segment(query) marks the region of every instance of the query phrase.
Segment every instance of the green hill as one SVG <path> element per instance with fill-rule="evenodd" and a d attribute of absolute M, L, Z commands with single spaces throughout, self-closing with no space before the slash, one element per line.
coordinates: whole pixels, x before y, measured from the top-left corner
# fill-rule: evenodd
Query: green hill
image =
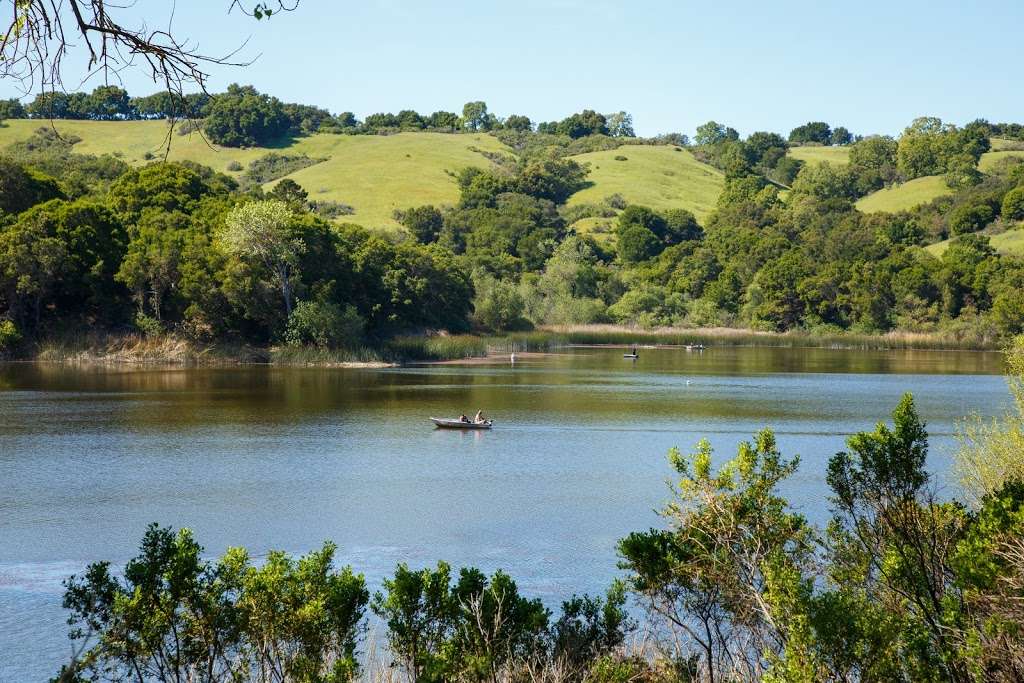
<path fill-rule="evenodd" d="M 339 202 L 352 206 L 356 213 L 344 219 L 370 227 L 396 228 L 393 210 L 424 204 L 451 204 L 458 200 L 458 189 L 448 172 L 470 165 L 486 166 L 489 162 L 479 151 L 508 151 L 495 137 L 485 134 L 450 134 L 420 132 L 391 135 L 341 135 L 321 134 L 295 139 L 273 148 L 227 148 L 210 145 L 200 134 L 172 135 L 169 160 L 191 160 L 239 178 L 243 171 L 235 170 L 271 152 L 316 158 L 324 161 L 287 175 L 308 191 L 310 199 Z M 658 209 L 687 208 L 703 219 L 713 208 L 723 184 L 722 173 L 696 160 L 690 152 L 670 146 L 653 147 L 636 145 L 573 157 L 590 167 L 590 186 L 573 196 L 569 203 L 596 202 L 617 193 L 629 201 Z M 137 166 L 164 155 L 169 129 L 164 121 L 103 122 L 61 120 L 52 123 L 59 133 L 82 138 L 74 150 L 84 154 L 111 154 Z M 8 120 L 0 129 L 0 148 L 31 136 L 37 128 L 52 124 L 34 120 Z M 625 156 L 627 161 L 616 161 L 615 156 Z"/>
<path fill-rule="evenodd" d="M 394 228 L 398 225 L 391 216 L 394 209 L 429 203 L 438 204 L 455 203 L 459 191 L 447 172 L 471 165 L 486 166 L 489 162 L 475 149 L 497 151 L 505 148 L 494 137 L 484 134 L 406 133 L 388 136 L 355 136 L 320 134 L 297 139 L 275 149 L 259 148 L 240 149 L 212 146 L 199 134 L 171 136 L 169 160 L 191 160 L 236 177 L 242 172 L 228 170 L 233 162 L 245 167 L 252 161 L 272 152 L 322 158 L 326 160 L 290 175 L 308 191 L 311 199 L 343 202 L 355 208 L 355 214 L 345 219 L 370 227 Z M 74 147 L 76 152 L 86 154 L 113 154 L 134 165 L 142 165 L 164 154 L 168 131 L 167 123 L 159 121 L 99 122 L 54 121 L 55 128 L 63 135 L 75 135 L 83 140 Z M 30 120 L 9 120 L 0 130 L 0 148 L 31 136 L 36 129 L 50 123 Z"/>
<path fill-rule="evenodd" d="M 989 236 L 991 246 L 996 249 L 999 253 L 1006 255 L 1024 255 L 1024 227 L 1020 227 L 997 234 Z M 948 247 L 950 240 L 945 240 L 925 247 L 926 251 L 938 257 L 942 255 Z"/>
<path fill-rule="evenodd" d="M 724 183 L 724 177 L 721 172 L 696 160 L 690 152 L 673 146 L 654 146 L 626 145 L 616 149 L 576 155 L 574 159 L 589 166 L 590 172 L 587 178 L 593 185 L 576 193 L 569 201 L 570 205 L 589 202 L 596 203 L 613 194 L 621 194 L 628 202 L 644 205 L 657 210 L 661 209 L 682 208 L 689 210 L 702 220 L 713 210 Z"/>
<path fill-rule="evenodd" d="M 1024 150 L 1005 149 L 1001 150 L 991 151 L 983 154 L 978 164 L 978 168 L 983 172 L 990 172 L 995 166 L 1001 160 L 1013 157 L 1024 159 Z"/>
<path fill-rule="evenodd" d="M 788 155 L 811 165 L 827 161 L 834 165 L 843 165 L 849 163 L 849 146 L 839 146 L 831 147 L 810 145 L 808 146 L 794 146 L 789 149 Z"/>
<path fill-rule="evenodd" d="M 891 212 L 906 210 L 933 200 L 939 197 L 952 193 L 942 176 L 926 176 L 903 183 L 879 190 L 864 197 L 857 201 L 856 205 L 858 209 L 866 213 Z"/>

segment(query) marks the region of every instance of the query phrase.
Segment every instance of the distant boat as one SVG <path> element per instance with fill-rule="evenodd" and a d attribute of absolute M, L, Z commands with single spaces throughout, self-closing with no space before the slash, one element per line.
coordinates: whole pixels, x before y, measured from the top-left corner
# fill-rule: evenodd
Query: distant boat
<path fill-rule="evenodd" d="M 430 417 L 430 420 L 435 424 L 437 428 L 454 429 L 465 429 L 476 430 L 491 429 L 493 421 L 489 420 L 477 423 L 478 422 L 463 421 L 459 419 L 451 419 Z"/>
<path fill-rule="evenodd" d="M 633 353 L 629 354 L 623 354 L 623 358 L 626 359 L 638 359 L 638 356 L 639 357 L 637 353 Z"/>

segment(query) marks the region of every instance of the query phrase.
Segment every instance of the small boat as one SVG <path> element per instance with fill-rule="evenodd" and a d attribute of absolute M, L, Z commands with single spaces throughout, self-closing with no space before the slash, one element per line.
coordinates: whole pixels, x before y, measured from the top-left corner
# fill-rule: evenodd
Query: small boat
<path fill-rule="evenodd" d="M 623 354 L 623 358 L 626 359 L 636 359 L 639 357 L 637 353 L 633 353 L 631 354 Z"/>
<path fill-rule="evenodd" d="M 491 429 L 493 422 L 492 420 L 486 420 L 482 422 L 465 422 L 459 419 L 452 419 L 431 417 L 430 420 L 435 424 L 437 428 L 454 429 L 467 429 L 474 430 Z"/>

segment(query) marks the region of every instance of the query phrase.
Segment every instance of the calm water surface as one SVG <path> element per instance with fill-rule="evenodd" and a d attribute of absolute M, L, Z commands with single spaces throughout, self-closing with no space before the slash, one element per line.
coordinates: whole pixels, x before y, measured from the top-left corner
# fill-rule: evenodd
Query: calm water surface
<path fill-rule="evenodd" d="M 621 350 L 580 349 L 517 363 L 368 370 L 283 369 L 264 367 L 127 371 L 30 364 L 0 365 L 0 682 L 45 680 L 68 655 L 60 580 L 94 560 L 127 561 L 150 521 L 193 528 L 211 556 L 231 545 L 246 545 L 257 557 L 274 548 L 303 553 L 330 539 L 339 544 L 339 556 L 377 584 L 400 560 L 422 566 L 438 560 L 508 570 L 526 592 L 554 602 L 574 591 L 600 591 L 616 573 L 615 541 L 628 532 L 660 523 L 654 511 L 667 497 L 665 452 L 672 446 L 689 448 L 706 435 L 723 458 L 763 425 L 775 428 L 783 453 L 803 456 L 800 471 L 785 491 L 813 521 L 827 518 L 824 470 L 828 457 L 843 447 L 845 437 L 886 417 L 904 391 L 914 392 L 931 434 L 930 466 L 953 494 L 949 470 L 956 420 L 969 413 L 996 414 L 1010 402 L 998 354 L 710 348 L 702 353 L 643 349 L 637 362 L 623 361 Z M 481 407 L 497 421 L 492 432 L 464 433 L 432 429 L 426 417 L 471 413 Z"/>

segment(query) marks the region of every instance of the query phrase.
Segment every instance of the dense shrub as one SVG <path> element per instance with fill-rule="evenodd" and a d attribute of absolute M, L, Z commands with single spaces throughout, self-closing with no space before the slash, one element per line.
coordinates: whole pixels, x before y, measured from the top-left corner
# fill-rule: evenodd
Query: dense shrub
<path fill-rule="evenodd" d="M 310 301 L 302 301 L 297 303 L 288 320 L 285 336 L 286 341 L 292 345 L 307 345 L 325 349 L 333 349 L 357 346 L 361 342 L 365 324 L 354 307 L 350 305 L 340 306 L 332 302 Z"/>
<path fill-rule="evenodd" d="M 10 353 L 20 342 L 22 337 L 15 324 L 12 320 L 7 319 L 5 320 L 0 320 L 0 354 Z"/>
<path fill-rule="evenodd" d="M 251 86 L 232 84 L 226 92 L 215 97 L 208 107 L 203 129 L 211 142 L 230 147 L 249 147 L 263 145 L 281 138 L 287 134 L 292 124 L 280 100 L 257 91 Z"/>
<path fill-rule="evenodd" d="M 320 163 L 325 160 L 320 158 L 314 158 L 304 155 L 289 155 L 272 152 L 250 162 L 249 166 L 243 175 L 244 180 L 255 185 L 262 185 L 284 177 L 304 168 Z"/>
<path fill-rule="evenodd" d="M 950 229 L 953 235 L 960 235 L 975 232 L 982 229 L 994 220 L 995 216 L 991 206 L 984 204 L 966 204 L 956 208 L 951 214 L 949 220 Z"/>
<path fill-rule="evenodd" d="M 1002 204 L 1002 215 L 1005 220 L 1024 220 L 1024 185 L 1011 190 L 1004 196 Z"/>

